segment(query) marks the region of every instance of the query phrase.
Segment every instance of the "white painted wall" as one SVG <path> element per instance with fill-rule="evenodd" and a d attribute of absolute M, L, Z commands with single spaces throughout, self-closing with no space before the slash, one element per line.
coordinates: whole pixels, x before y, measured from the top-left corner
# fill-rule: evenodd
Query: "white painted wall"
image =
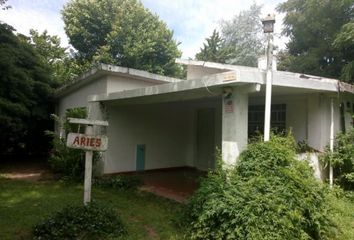
<path fill-rule="evenodd" d="M 109 149 L 106 154 L 104 173 L 109 173 L 131 171 L 135 171 L 136 167 L 136 148 L 137 144 L 146 144 L 145 167 L 147 169 L 162 168 L 184 166 L 186 163 L 187 144 L 192 142 L 188 142 L 187 134 L 191 129 L 192 123 L 189 117 L 191 113 L 181 108 L 169 106 L 165 104 L 160 105 L 145 105 L 118 107 L 110 106 L 108 108 L 109 115 L 108 120 L 110 124 L 108 129 L 109 145 Z"/>
<path fill-rule="evenodd" d="M 217 99 L 206 100 L 153 104 L 126 106 L 115 106 L 111 105 L 107 106 L 109 126 L 107 131 L 109 139 L 108 151 L 106 153 L 104 167 L 104 173 L 127 172 L 136 170 L 136 144 L 146 144 L 145 169 L 154 169 L 187 166 L 195 166 L 195 153 L 196 127 L 195 125 L 196 109 L 207 107 L 215 108 L 216 114 L 220 112 L 220 101 Z M 216 143 L 220 138 L 220 114 L 215 118 L 216 130 Z"/>
<path fill-rule="evenodd" d="M 119 91 L 128 90 L 146 87 L 148 86 L 157 85 L 157 83 L 154 83 L 140 80 L 136 79 L 128 78 L 119 76 L 115 76 L 111 75 L 106 77 L 107 81 L 107 93 L 115 92 Z"/>
<path fill-rule="evenodd" d="M 287 96 L 272 96 L 272 104 L 286 104 L 286 129 L 292 129 L 293 134 L 296 141 L 301 141 L 307 138 L 307 102 L 308 100 L 306 95 L 291 95 Z M 253 97 L 249 99 L 249 105 L 264 105 L 264 96 L 260 97 Z"/>
<path fill-rule="evenodd" d="M 296 141 L 302 141 L 307 139 L 309 146 L 322 152 L 328 143 L 329 145 L 330 131 L 330 98 L 328 95 L 317 93 L 312 93 L 312 94 L 280 96 L 273 96 L 272 100 L 272 104 L 286 104 L 286 129 L 292 128 L 293 133 Z M 335 118 L 334 125 L 335 134 L 340 130 L 340 117 L 338 101 L 335 97 L 334 104 L 335 108 L 334 113 Z M 250 105 L 264 104 L 264 97 L 254 97 L 250 99 Z"/>
<path fill-rule="evenodd" d="M 348 131 L 353 128 L 353 118 L 354 112 L 353 114 L 354 104 L 354 96 L 349 94 L 346 94 L 342 96 L 341 101 L 344 105 L 344 118 L 345 130 Z"/>
<path fill-rule="evenodd" d="M 248 93 L 243 91 L 234 90 L 229 98 L 223 98 L 222 113 L 222 157 L 223 161 L 227 164 L 232 165 L 236 164 L 237 159 L 242 151 L 246 149 L 248 140 Z M 229 100 L 232 104 L 231 111 L 228 106 Z"/>
<path fill-rule="evenodd" d="M 134 89 L 141 88 L 153 85 L 159 84 L 161 83 L 154 83 L 137 79 L 113 75 L 109 75 L 94 80 L 89 83 L 62 97 L 60 99 L 58 103 L 58 115 L 62 117 L 64 116 L 66 109 L 74 108 L 79 107 L 87 107 L 87 102 L 88 96 L 98 94 L 102 94 L 114 92 Z"/>
<path fill-rule="evenodd" d="M 330 96 L 323 94 L 313 94 L 309 96 L 308 109 L 308 144 L 313 148 L 320 151 L 324 151 L 326 146 L 329 144 L 330 136 L 331 107 L 331 100 Z M 334 96 L 334 130 L 335 136 L 340 130 L 340 116 L 339 103 L 337 98 Z"/>
<path fill-rule="evenodd" d="M 106 93 L 107 89 L 107 83 L 106 79 L 102 78 L 91 82 L 72 92 L 60 98 L 58 102 L 58 110 L 57 114 L 61 117 L 65 116 L 65 112 L 67 109 L 79 107 L 86 107 L 88 104 L 87 99 L 89 95 Z"/>

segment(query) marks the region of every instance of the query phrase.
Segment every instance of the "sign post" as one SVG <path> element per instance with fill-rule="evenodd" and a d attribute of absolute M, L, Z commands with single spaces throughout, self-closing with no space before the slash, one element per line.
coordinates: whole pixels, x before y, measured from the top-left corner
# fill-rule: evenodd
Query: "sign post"
<path fill-rule="evenodd" d="M 94 135 L 93 130 L 93 125 L 100 126 L 108 126 L 108 121 L 101 121 L 84 119 L 68 118 L 69 123 L 82 124 L 86 126 L 85 134 L 73 133 L 69 133 L 67 139 L 67 146 L 70 148 L 81 149 L 85 150 L 85 167 L 84 190 L 84 205 L 87 205 L 91 200 L 92 171 L 92 165 L 93 151 L 106 151 L 108 143 L 108 137 L 101 135 Z"/>

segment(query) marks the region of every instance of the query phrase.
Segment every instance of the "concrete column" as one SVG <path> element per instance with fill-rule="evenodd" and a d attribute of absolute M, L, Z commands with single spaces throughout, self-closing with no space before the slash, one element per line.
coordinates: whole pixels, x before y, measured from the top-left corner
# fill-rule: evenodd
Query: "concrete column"
<path fill-rule="evenodd" d="M 237 159 L 242 151 L 246 148 L 248 139 L 248 92 L 240 90 L 230 90 L 223 95 L 222 112 L 222 158 L 225 163 L 230 165 L 235 164 Z"/>

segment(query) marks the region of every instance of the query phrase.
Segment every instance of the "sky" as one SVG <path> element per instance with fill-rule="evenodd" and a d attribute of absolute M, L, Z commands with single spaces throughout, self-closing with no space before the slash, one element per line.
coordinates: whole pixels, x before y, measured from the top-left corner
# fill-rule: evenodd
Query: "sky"
<path fill-rule="evenodd" d="M 203 45 L 205 38 L 210 36 L 213 30 L 219 27 L 221 20 L 229 20 L 241 11 L 249 8 L 253 1 L 249 0 L 141 0 L 144 6 L 148 8 L 151 12 L 156 13 L 167 25 L 174 33 L 175 40 L 180 43 L 179 48 L 182 52 L 182 58 L 193 58 Z M 40 32 L 47 30 L 50 35 L 57 35 L 61 38 L 63 47 L 70 46 L 64 30 L 64 24 L 61 17 L 61 11 L 63 7 L 70 0 L 8 0 L 7 4 L 11 5 L 11 9 L 4 11 L 0 11 L 0 20 L 14 27 L 20 33 L 28 35 L 31 28 Z M 275 8 L 277 5 L 286 0 L 253 0 L 258 4 L 263 4 L 262 14 L 265 16 L 269 13 L 276 13 Z M 285 48 L 286 39 L 280 36 L 282 25 L 282 15 L 276 14 L 275 37 L 274 43 L 281 48 Z"/>

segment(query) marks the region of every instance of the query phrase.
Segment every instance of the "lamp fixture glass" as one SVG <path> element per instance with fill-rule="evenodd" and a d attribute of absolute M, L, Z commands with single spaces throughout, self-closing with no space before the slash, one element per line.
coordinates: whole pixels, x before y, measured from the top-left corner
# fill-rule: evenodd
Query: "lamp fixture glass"
<path fill-rule="evenodd" d="M 262 18 L 263 29 L 264 33 L 270 33 L 274 32 L 275 16 L 274 14 L 268 14 L 263 20 Z"/>

